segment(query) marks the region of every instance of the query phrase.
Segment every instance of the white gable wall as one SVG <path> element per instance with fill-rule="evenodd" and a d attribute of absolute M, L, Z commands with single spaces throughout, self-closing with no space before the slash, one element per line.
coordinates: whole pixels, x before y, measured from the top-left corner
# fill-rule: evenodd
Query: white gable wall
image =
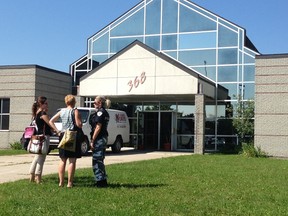
<path fill-rule="evenodd" d="M 198 79 L 182 70 L 174 65 L 162 59 L 138 45 L 135 45 L 124 53 L 111 61 L 107 64 L 101 67 L 95 72 L 85 79 L 80 82 L 80 95 L 83 96 L 108 95 L 112 96 L 123 95 L 150 95 L 173 94 L 197 94 L 198 84 Z"/>

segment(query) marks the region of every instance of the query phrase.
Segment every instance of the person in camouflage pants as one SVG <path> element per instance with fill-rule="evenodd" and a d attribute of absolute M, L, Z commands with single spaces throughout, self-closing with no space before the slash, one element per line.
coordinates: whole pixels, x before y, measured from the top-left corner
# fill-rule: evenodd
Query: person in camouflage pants
<path fill-rule="evenodd" d="M 106 108 L 110 102 L 101 96 L 97 96 L 94 101 L 94 104 L 96 111 L 94 114 L 92 114 L 89 120 L 92 129 L 91 132 L 91 141 L 90 145 L 92 152 L 92 165 L 96 183 L 94 184 L 98 187 L 108 187 L 107 181 L 107 177 L 104 163 L 107 141 L 108 133 L 107 129 L 109 120 L 109 115 L 103 105 L 106 103 Z"/>

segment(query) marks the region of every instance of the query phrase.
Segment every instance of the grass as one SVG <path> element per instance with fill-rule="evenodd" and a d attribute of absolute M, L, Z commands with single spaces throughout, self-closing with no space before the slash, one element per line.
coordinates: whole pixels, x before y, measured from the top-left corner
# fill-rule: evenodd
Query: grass
<path fill-rule="evenodd" d="M 0 156 L 8 156 L 23 154 L 29 154 L 26 150 L 22 149 L 18 150 L 20 149 L 14 150 L 16 149 L 0 149 Z M 58 152 L 58 149 L 55 149 L 51 151 L 51 153 L 56 152 Z"/>
<path fill-rule="evenodd" d="M 0 152 L 0 156 L 16 155 L 23 154 L 28 154 L 26 150 L 25 152 L 24 148 L 23 150 L 7 149 L 1 149 Z"/>
<path fill-rule="evenodd" d="M 288 200 L 287 196 L 288 186 L 288 161 L 268 158 L 247 158 L 237 155 L 195 155 L 191 156 L 181 156 L 169 158 L 123 164 L 117 164 L 106 166 L 109 177 L 109 187 L 104 189 L 94 188 L 92 169 L 80 169 L 76 171 L 75 187 L 71 189 L 58 187 L 57 175 L 44 176 L 44 182 L 40 185 L 30 183 L 26 180 L 9 183 L 0 184 L 0 215 L 118 215 L 162 215 L 266 215 L 287 215 L 288 209 Z"/>

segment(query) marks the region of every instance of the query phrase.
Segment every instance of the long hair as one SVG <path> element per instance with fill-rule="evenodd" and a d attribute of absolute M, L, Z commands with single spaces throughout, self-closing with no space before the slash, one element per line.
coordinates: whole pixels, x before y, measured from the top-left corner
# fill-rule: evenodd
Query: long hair
<path fill-rule="evenodd" d="M 35 118 L 36 116 L 37 111 L 41 105 L 45 103 L 47 99 L 47 98 L 43 96 L 39 96 L 36 101 L 35 100 L 32 106 L 32 117 Z"/>

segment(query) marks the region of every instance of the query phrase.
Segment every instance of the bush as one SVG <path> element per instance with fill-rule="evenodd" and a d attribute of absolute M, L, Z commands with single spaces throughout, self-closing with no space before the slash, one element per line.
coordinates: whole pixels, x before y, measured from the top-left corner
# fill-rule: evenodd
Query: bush
<path fill-rule="evenodd" d="M 260 147 L 255 148 L 254 143 L 243 143 L 242 146 L 242 152 L 241 150 L 240 154 L 247 157 L 267 157 L 267 154 L 263 151 L 262 151 Z"/>
<path fill-rule="evenodd" d="M 225 143 L 224 145 L 220 145 L 218 148 L 220 153 L 225 154 L 239 154 L 240 150 L 241 152 L 241 148 L 240 146 L 233 143 Z"/>
<path fill-rule="evenodd" d="M 11 148 L 11 149 L 16 150 L 22 150 L 23 149 L 21 143 L 18 141 L 13 142 L 15 143 L 9 143 Z"/>

